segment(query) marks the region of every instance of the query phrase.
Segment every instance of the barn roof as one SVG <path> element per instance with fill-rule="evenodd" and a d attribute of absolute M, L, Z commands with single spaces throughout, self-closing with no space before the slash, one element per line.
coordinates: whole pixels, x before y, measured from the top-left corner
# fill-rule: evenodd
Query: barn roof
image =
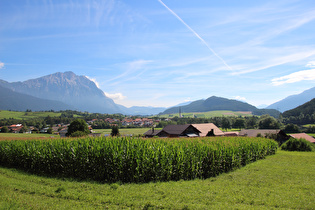
<path fill-rule="evenodd" d="M 198 129 L 201 133 L 200 132 L 200 136 L 206 136 L 210 130 L 211 132 L 212 128 L 214 132 L 214 135 L 218 136 L 222 136 L 224 135 L 224 131 L 223 133 L 215 124 L 211 123 L 206 123 L 202 124 L 193 124 L 191 125 Z"/>
<path fill-rule="evenodd" d="M 254 130 L 248 129 L 250 130 L 243 129 L 245 130 L 241 130 L 239 133 L 240 136 L 257 137 L 258 134 L 262 134 L 260 135 L 265 136 L 269 134 L 277 134 L 282 130 L 276 129 L 258 129 L 256 130 L 252 129 Z"/>
<path fill-rule="evenodd" d="M 163 128 L 163 131 L 169 134 L 175 135 L 179 135 L 186 131 L 191 125 L 198 133 L 202 133 L 199 130 L 190 124 L 186 124 L 184 125 L 168 125 Z"/>
<path fill-rule="evenodd" d="M 292 134 L 288 135 L 296 139 L 304 139 L 312 143 L 315 143 L 315 139 L 311 136 L 310 136 L 305 133 L 299 133 L 295 134 Z"/>
<path fill-rule="evenodd" d="M 153 130 L 151 129 L 147 131 L 143 134 L 146 136 L 154 136 L 158 135 L 161 131 L 162 130 Z"/>

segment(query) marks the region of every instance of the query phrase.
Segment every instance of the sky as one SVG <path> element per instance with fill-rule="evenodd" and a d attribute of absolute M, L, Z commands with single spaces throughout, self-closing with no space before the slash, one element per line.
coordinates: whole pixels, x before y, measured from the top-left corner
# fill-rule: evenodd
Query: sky
<path fill-rule="evenodd" d="M 117 103 L 128 107 L 137 106 L 169 107 L 185 102 L 216 96 L 244 101 L 255 106 L 268 105 L 283 99 L 291 95 L 300 93 L 315 86 L 315 0 L 212 0 L 80 0 L 0 0 L 0 79 L 10 82 L 24 81 L 59 72 L 71 71 L 78 75 L 83 75 L 94 81 L 105 94 Z"/>

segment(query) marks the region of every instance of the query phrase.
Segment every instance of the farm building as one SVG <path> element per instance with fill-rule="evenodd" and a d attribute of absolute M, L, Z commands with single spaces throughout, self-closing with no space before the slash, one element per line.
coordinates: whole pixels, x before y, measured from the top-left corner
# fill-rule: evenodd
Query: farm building
<path fill-rule="evenodd" d="M 277 129 L 266 129 L 248 130 L 244 129 L 239 132 L 239 136 L 257 137 L 261 136 L 262 137 L 271 138 L 275 137 L 276 141 L 282 143 L 289 139 L 289 137 L 284 131 Z"/>
<path fill-rule="evenodd" d="M 144 133 L 144 136 L 147 137 L 151 137 L 158 136 L 158 134 L 163 130 L 156 130 L 153 128 Z"/>
<path fill-rule="evenodd" d="M 184 125 L 168 125 L 164 127 L 158 135 L 160 137 L 196 137 L 200 136 L 201 131 L 200 131 L 192 125 L 190 124 L 186 124 Z"/>
<path fill-rule="evenodd" d="M 155 136 L 162 137 L 196 137 L 200 136 L 201 131 L 200 131 L 192 125 L 191 124 L 187 124 L 185 125 L 169 125 L 165 126 L 162 130 L 154 130 L 154 128 L 151 129 L 144 133 L 144 136 L 147 137 L 151 137 Z"/>
<path fill-rule="evenodd" d="M 289 136 L 296 139 L 304 139 L 314 144 L 315 144 L 315 139 L 311 136 L 310 136 L 305 133 L 298 133 L 296 134 L 290 134 Z"/>
<path fill-rule="evenodd" d="M 206 123 L 202 124 L 193 124 L 191 125 L 198 129 L 201 133 L 200 134 L 201 137 L 203 137 L 207 135 L 209 131 L 213 131 L 213 134 L 216 136 L 224 136 L 224 132 L 221 131 L 215 124 L 211 123 Z"/>

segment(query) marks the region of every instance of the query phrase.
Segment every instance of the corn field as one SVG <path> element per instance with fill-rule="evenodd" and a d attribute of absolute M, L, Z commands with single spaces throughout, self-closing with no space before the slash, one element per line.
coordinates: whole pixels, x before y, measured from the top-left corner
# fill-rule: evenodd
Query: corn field
<path fill-rule="evenodd" d="M 221 173 L 227 172 L 238 168 L 247 164 L 275 153 L 277 149 L 277 143 L 273 140 L 262 138 L 231 137 L 191 138 L 169 139 L 148 139 L 123 137 L 119 138 L 100 137 L 100 138 L 67 139 L 51 140 L 4 141 L 0 141 L 0 166 L 18 168 L 35 174 L 63 177 L 68 177 L 85 180 L 93 180 L 103 182 L 133 182 L 140 183 L 153 181 L 186 180 L 198 178 L 202 179 L 216 176 Z"/>

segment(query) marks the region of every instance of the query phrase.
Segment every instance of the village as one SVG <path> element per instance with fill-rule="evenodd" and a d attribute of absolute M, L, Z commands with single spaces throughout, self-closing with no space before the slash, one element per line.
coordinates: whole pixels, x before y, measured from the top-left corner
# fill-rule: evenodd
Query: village
<path fill-rule="evenodd" d="M 133 125 L 133 126 L 149 128 L 142 136 L 146 138 L 151 138 L 155 137 L 162 138 L 198 137 L 223 136 L 235 136 L 258 137 L 262 137 L 274 139 L 280 144 L 286 141 L 290 138 L 294 138 L 298 139 L 302 138 L 310 142 L 315 144 L 315 139 L 311 136 L 305 133 L 300 133 L 286 134 L 283 130 L 279 129 L 243 129 L 239 131 L 223 131 L 213 123 L 190 124 L 178 125 L 170 124 L 161 129 L 155 129 L 155 123 L 160 123 L 160 120 L 155 120 L 147 118 L 135 118 L 137 119 L 126 118 L 121 121 L 118 119 L 107 118 L 104 120 L 94 119 L 86 122 L 90 131 L 89 137 L 90 136 L 98 137 L 102 135 L 97 130 L 92 128 L 94 124 L 102 121 L 110 124 L 111 127 L 120 125 L 127 126 Z M 33 126 L 25 127 L 21 124 L 15 124 L 13 125 L 0 127 L 0 131 L 3 132 L 4 127 L 7 127 L 9 133 L 45 133 L 58 135 L 61 137 L 67 137 L 68 128 L 69 124 L 65 125 L 59 124 L 55 126 L 42 128 L 40 130 Z"/>

